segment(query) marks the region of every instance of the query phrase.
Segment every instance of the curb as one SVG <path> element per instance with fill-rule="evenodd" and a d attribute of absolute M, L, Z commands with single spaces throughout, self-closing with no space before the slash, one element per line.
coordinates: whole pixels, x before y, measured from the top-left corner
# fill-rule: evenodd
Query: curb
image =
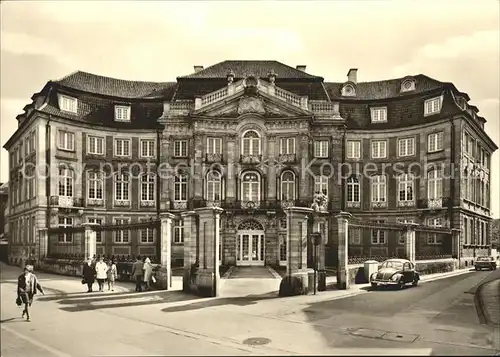
<path fill-rule="evenodd" d="M 474 295 L 474 302 L 480 323 L 486 325 L 490 325 L 498 327 L 500 324 L 492 322 L 492 319 L 489 313 L 485 303 L 484 299 L 482 298 L 483 292 L 486 286 L 495 284 L 500 286 L 500 282 L 497 278 L 497 280 L 489 281 L 481 284 Z"/>
<path fill-rule="evenodd" d="M 443 273 L 442 274 L 442 275 L 435 276 L 427 279 L 421 279 L 420 282 L 421 283 L 429 282 L 437 280 L 446 278 L 460 275 L 472 272 L 470 269 L 459 269 L 461 270 L 456 270 L 451 272 Z"/>

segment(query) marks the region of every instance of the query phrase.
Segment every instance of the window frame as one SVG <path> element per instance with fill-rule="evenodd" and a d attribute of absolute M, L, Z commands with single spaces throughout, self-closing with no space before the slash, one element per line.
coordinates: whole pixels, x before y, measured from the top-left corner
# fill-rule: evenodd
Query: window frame
<path fill-rule="evenodd" d="M 118 122 L 130 122 L 131 120 L 131 106 L 129 105 L 118 105 L 118 104 L 114 106 L 114 120 Z"/>
<path fill-rule="evenodd" d="M 66 130 L 61 129 L 57 129 L 57 148 L 60 150 L 72 152 L 76 151 L 75 150 L 75 133 L 70 132 Z"/>
<path fill-rule="evenodd" d="M 361 201 L 361 181 L 359 176 L 357 175 L 352 175 L 346 179 L 346 202 L 355 203 L 360 203 Z M 356 186 L 357 188 L 357 200 L 355 200 L 356 196 Z M 350 182 L 352 181 L 356 180 L 355 181 L 357 182 Z M 351 188 L 351 192 L 349 191 Z"/>
<path fill-rule="evenodd" d="M 61 111 L 70 113 L 77 114 L 78 110 L 78 99 L 67 95 L 61 94 L 59 94 L 59 108 Z"/>
<path fill-rule="evenodd" d="M 94 224 L 102 225 L 105 221 L 104 217 L 87 217 L 87 223 Z M 96 244 L 105 244 L 105 241 L 103 241 L 103 236 L 102 231 L 96 231 Z M 97 222 L 98 220 L 102 222 L 99 223 Z"/>
<path fill-rule="evenodd" d="M 442 151 L 444 148 L 444 131 L 437 131 L 439 132 L 429 133 L 427 136 L 427 152 L 430 153 L 434 153 Z M 434 144 L 434 149 L 431 149 L 432 144 Z"/>
<path fill-rule="evenodd" d="M 295 137 L 284 137 L 280 138 L 280 155 L 288 155 L 295 154 L 296 152 L 296 144 Z"/>
<path fill-rule="evenodd" d="M 105 138 L 101 136 L 93 135 L 88 135 L 87 140 L 87 154 L 103 156 L 105 152 Z M 94 145 L 96 150 L 93 153 L 91 149 L 93 138 L 94 140 Z M 101 141 L 101 152 L 98 152 L 97 147 L 98 149 L 98 141 Z"/>
<path fill-rule="evenodd" d="M 330 143 L 329 140 L 319 139 L 313 141 L 313 145 L 314 155 L 315 158 L 329 158 L 329 147 Z"/>
<path fill-rule="evenodd" d="M 398 202 L 414 202 L 415 200 L 415 175 L 411 173 L 403 173 L 397 176 L 397 198 Z M 412 184 L 411 185 L 411 192 L 409 195 L 408 190 L 408 183 Z M 401 189 L 401 187 L 404 183 L 406 185 L 404 190 Z M 403 193 L 404 191 L 404 199 L 401 199 L 401 193 Z M 411 195 L 411 198 L 408 197 Z"/>
<path fill-rule="evenodd" d="M 219 171 L 211 170 L 206 173 L 205 178 L 205 197 L 207 201 L 219 201 L 223 200 L 223 179 L 222 175 Z M 211 187 L 211 191 L 212 195 L 208 194 L 210 193 L 210 185 Z M 218 188 L 218 192 L 216 192 L 216 188 Z M 215 179 L 217 175 L 218 179 Z M 216 197 L 218 193 L 218 198 Z"/>
<path fill-rule="evenodd" d="M 387 175 L 374 175 L 370 177 L 370 185 L 371 203 L 387 203 Z"/>
<path fill-rule="evenodd" d="M 399 138 L 398 141 L 398 157 L 406 157 L 415 156 L 415 151 L 416 153 L 415 146 L 415 137 L 407 137 L 403 138 Z M 404 143 L 402 142 L 407 142 L 403 146 L 403 151 L 402 148 L 401 143 Z M 411 142 L 411 146 L 407 143 Z"/>
<path fill-rule="evenodd" d="M 126 245 L 131 243 L 131 234 L 130 229 L 127 229 L 123 230 L 117 230 L 113 231 L 113 243 L 116 244 L 121 244 Z M 117 218 L 114 218 L 113 221 L 114 225 L 126 225 L 130 224 L 131 219 L 127 217 L 121 217 Z M 124 240 L 125 234 L 126 232 L 127 241 Z M 120 239 L 116 238 L 120 237 Z"/>
<path fill-rule="evenodd" d="M 131 186 L 132 182 L 130 173 L 122 172 L 124 173 L 116 173 L 114 176 L 114 201 L 117 202 L 130 202 Z M 118 195 L 118 184 L 120 184 L 120 195 Z M 124 179 L 124 177 L 127 177 L 127 180 Z M 126 192 L 126 198 L 124 198 L 125 194 Z M 124 187 L 126 184 L 126 190 Z M 120 198 L 117 197 L 120 196 Z"/>
<path fill-rule="evenodd" d="M 208 154 L 221 155 L 222 155 L 222 150 L 223 152 L 222 145 L 223 145 L 222 138 L 218 137 L 216 137 L 210 136 L 212 137 L 207 137 L 206 140 L 207 146 L 206 151 Z M 216 149 L 218 148 L 219 150 Z"/>
<path fill-rule="evenodd" d="M 285 170 L 281 173 L 280 178 L 280 192 L 281 200 L 284 201 L 292 201 L 296 200 L 296 177 L 295 173 L 291 170 Z M 285 174 L 291 174 L 293 179 L 284 181 L 283 177 L 284 177 Z M 288 187 L 285 191 L 284 189 L 285 185 Z M 291 190 L 291 194 L 290 196 L 290 192 Z M 285 193 L 286 190 L 286 195 Z"/>
<path fill-rule="evenodd" d="M 242 133 L 241 140 L 241 156 L 255 156 L 262 155 L 262 138 L 260 134 L 257 130 L 250 129 Z M 248 140 L 248 153 L 245 153 L 245 144 Z M 246 137 L 251 133 L 255 133 L 257 137 L 250 136 Z M 257 151 L 254 150 L 257 145 Z"/>
<path fill-rule="evenodd" d="M 371 119 L 371 123 L 384 123 L 388 121 L 387 116 L 387 107 L 383 106 L 379 107 L 371 107 L 370 110 Z"/>
<path fill-rule="evenodd" d="M 427 172 L 427 199 L 432 200 L 441 199 L 443 196 L 443 177 L 441 169 L 432 169 Z M 430 177 L 432 173 L 434 177 Z M 438 195 L 438 191 L 441 193 Z M 430 188 L 432 184 L 432 189 Z M 433 193 L 431 196 L 431 192 Z"/>
<path fill-rule="evenodd" d="M 156 175 L 153 173 L 145 173 L 140 176 L 140 202 L 156 202 Z M 146 196 L 146 199 L 143 198 Z"/>
<path fill-rule="evenodd" d="M 178 173 L 174 178 L 174 193 L 173 197 L 175 202 L 187 202 L 188 198 L 188 182 L 189 178 L 187 174 L 185 173 Z M 176 198 L 177 194 L 176 187 L 179 186 L 179 198 Z M 182 197 L 185 196 L 184 198 Z"/>
<path fill-rule="evenodd" d="M 117 157 L 131 157 L 131 139 L 129 138 L 115 138 L 114 141 L 114 156 Z M 122 143 L 121 149 L 122 147 L 122 153 L 118 154 L 118 141 Z M 127 143 L 127 154 L 124 154 L 125 145 L 122 144 Z"/>
<path fill-rule="evenodd" d="M 442 102 L 443 98 L 442 96 L 438 96 L 438 97 L 429 98 L 424 101 L 424 116 L 428 116 L 437 114 L 441 112 L 442 106 Z"/>
<path fill-rule="evenodd" d="M 244 171 L 241 175 L 240 180 L 241 184 L 240 185 L 240 196 L 242 201 L 249 202 L 260 202 L 262 199 L 262 178 L 259 172 L 255 171 Z M 246 175 L 250 175 L 251 174 L 256 175 L 258 181 L 251 181 L 253 180 L 245 181 Z M 249 196 L 245 196 L 245 184 L 247 182 L 250 194 Z M 257 193 L 258 194 L 254 195 L 254 187 L 257 187 Z M 251 199 L 256 196 L 255 200 Z"/>
<path fill-rule="evenodd" d="M 386 159 L 387 157 L 387 140 L 383 139 L 373 139 L 375 140 L 371 140 L 370 146 L 371 156 L 372 159 Z M 377 150 L 373 150 L 375 149 L 374 145 L 376 146 Z M 376 151 L 378 155 L 376 157 L 375 154 Z M 381 154 L 382 152 L 382 147 L 383 149 L 383 155 Z"/>
<path fill-rule="evenodd" d="M 73 217 L 63 216 L 59 216 L 58 221 L 58 228 L 68 228 L 73 227 L 74 222 Z M 73 243 L 73 234 L 71 233 L 59 233 L 58 238 L 58 243 L 61 244 L 69 244 Z M 63 220 L 63 223 L 61 223 L 61 220 Z M 72 223 L 68 223 L 68 221 L 70 222 Z"/>
<path fill-rule="evenodd" d="M 173 148 L 174 154 L 173 156 L 177 158 L 183 158 L 188 157 L 189 152 L 188 151 L 188 146 L 189 140 L 185 139 L 175 139 L 173 143 Z M 177 153 L 177 144 L 179 147 L 179 153 Z"/>
<path fill-rule="evenodd" d="M 140 153 L 140 157 L 143 158 L 152 158 L 156 157 L 156 150 L 157 152 L 156 144 L 156 140 L 154 139 L 140 139 L 140 149 L 139 147 Z M 146 151 L 146 155 L 145 156 L 144 151 Z"/>
<path fill-rule="evenodd" d="M 347 140 L 346 147 L 346 158 L 349 159 L 355 159 L 357 160 L 361 158 L 361 149 L 362 145 L 361 144 L 361 140 Z M 357 152 L 357 156 L 353 155 Z M 351 146 L 350 144 L 352 144 L 352 148 Z M 352 153 L 352 155 L 349 154 Z"/>
<path fill-rule="evenodd" d="M 324 175 L 314 175 L 314 193 L 322 193 L 328 197 L 329 195 L 329 180 L 328 176 Z M 319 186 L 319 191 L 318 189 Z"/>
<path fill-rule="evenodd" d="M 105 190 L 104 176 L 102 172 L 94 170 L 91 170 L 87 171 L 87 199 L 103 201 L 104 199 L 104 188 Z M 91 189 L 95 189 L 95 197 L 91 197 Z M 101 196 L 100 198 L 98 197 L 99 187 L 99 181 L 100 183 L 100 190 Z M 93 177 L 94 174 L 97 174 L 97 176 Z"/>
<path fill-rule="evenodd" d="M 172 242 L 175 244 L 184 244 L 184 228 L 185 228 L 183 219 L 176 219 L 175 218 L 173 228 L 174 226 L 173 238 Z"/>

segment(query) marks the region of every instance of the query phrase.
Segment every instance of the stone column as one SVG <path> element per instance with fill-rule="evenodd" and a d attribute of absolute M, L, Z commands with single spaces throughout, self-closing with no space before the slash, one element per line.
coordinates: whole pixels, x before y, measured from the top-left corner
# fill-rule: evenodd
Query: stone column
<path fill-rule="evenodd" d="M 161 268 L 162 283 L 160 283 L 161 287 L 167 290 L 172 286 L 171 258 L 172 227 L 172 222 L 175 216 L 170 213 L 162 213 L 160 217 L 161 219 L 160 238 L 161 236 L 161 253 L 160 258 L 162 269 Z"/>
<path fill-rule="evenodd" d="M 287 270 L 286 275 L 282 280 L 280 287 L 280 296 L 285 296 L 307 294 L 309 289 L 307 262 L 307 253 L 308 223 L 309 217 L 313 211 L 311 208 L 295 207 L 291 207 L 285 210 L 287 217 L 287 244 L 288 250 L 287 255 Z"/>
<path fill-rule="evenodd" d="M 232 135 L 226 135 L 225 139 L 227 143 L 227 147 L 224 155 L 226 163 L 226 198 L 231 201 L 236 199 L 237 195 L 236 194 L 237 187 L 236 186 L 236 176 L 238 173 L 236 169 L 238 165 L 236 165 L 237 159 L 235 158 L 239 157 L 238 153 L 236 152 L 237 148 L 236 143 L 236 136 Z"/>
<path fill-rule="evenodd" d="M 184 222 L 184 262 L 183 285 L 183 291 L 187 292 L 191 291 L 191 286 L 192 278 L 191 273 L 192 269 L 192 265 L 196 263 L 197 256 L 196 255 L 197 250 L 196 231 L 197 230 L 196 223 L 196 213 L 193 211 L 187 211 L 180 214 Z"/>
<path fill-rule="evenodd" d="M 168 163 L 170 146 L 170 136 L 163 134 L 160 139 L 161 139 L 160 150 L 160 166 L 157 168 L 159 173 L 159 185 L 158 189 L 160 189 L 160 200 L 159 204 L 161 210 L 170 210 L 170 181 L 169 177 L 173 174 L 166 164 Z"/>
<path fill-rule="evenodd" d="M 317 247 L 313 246 L 317 251 L 317 259 L 316 268 L 318 271 L 318 291 L 326 291 L 326 283 L 325 260 L 325 244 L 328 239 L 328 230 L 327 226 L 328 222 L 328 215 L 325 213 L 317 213 L 313 215 L 313 230 L 314 232 L 318 230 L 318 226 L 322 228 L 319 231 L 321 238 L 320 243 Z"/>
<path fill-rule="evenodd" d="M 460 268 L 461 258 L 461 230 L 459 229 L 453 228 L 452 231 L 452 237 L 451 235 L 452 243 L 452 257 L 456 259 L 458 264 L 458 268 Z"/>
<path fill-rule="evenodd" d="M 338 256 L 337 279 L 337 285 L 338 289 L 349 289 L 349 282 L 350 284 L 348 265 L 348 220 L 353 216 L 349 213 L 346 212 L 342 212 L 336 216 L 338 225 Z"/>
<path fill-rule="evenodd" d="M 84 238 L 84 243 L 85 241 L 84 248 L 84 255 L 85 259 L 90 258 L 94 258 L 96 254 L 96 231 L 93 230 L 93 226 L 97 225 L 94 223 L 84 223 L 81 225 L 85 227 Z"/>
<path fill-rule="evenodd" d="M 214 207 L 203 207 L 195 210 L 199 218 L 199 238 L 200 262 L 197 279 L 197 292 L 200 296 L 211 297 L 219 296 L 220 282 L 219 266 L 218 262 L 220 233 L 219 220 L 220 222 L 220 214 L 224 211 L 220 208 Z"/>
<path fill-rule="evenodd" d="M 407 223 L 406 225 L 406 229 L 404 233 L 405 241 L 405 254 L 407 259 L 414 263 L 415 263 L 416 255 L 416 253 L 415 228 L 419 225 L 415 223 Z"/>
<path fill-rule="evenodd" d="M 267 199 L 271 200 L 275 200 L 277 197 L 276 186 L 277 176 L 279 173 L 275 164 L 277 158 L 276 147 L 276 135 L 268 135 L 267 152 L 267 157 L 269 163 L 267 169 L 267 175 L 268 179 L 267 181 L 268 185 L 267 190 Z"/>
<path fill-rule="evenodd" d="M 300 186 L 299 199 L 306 200 L 312 198 L 312 193 L 311 184 L 312 186 L 311 176 L 308 170 L 301 170 L 300 177 Z M 309 151 L 309 137 L 306 135 L 302 135 L 300 138 L 299 148 L 300 146 L 301 168 L 308 167 L 310 162 Z"/>

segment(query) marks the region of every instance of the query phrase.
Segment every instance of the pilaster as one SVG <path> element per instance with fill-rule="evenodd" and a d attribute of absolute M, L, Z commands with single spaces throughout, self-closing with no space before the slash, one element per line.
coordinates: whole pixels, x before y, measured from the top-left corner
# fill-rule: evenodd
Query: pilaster
<path fill-rule="evenodd" d="M 162 267 L 165 271 L 166 275 L 166 289 L 167 291 L 172 285 L 171 256 L 172 229 L 172 222 L 175 216 L 170 213 L 162 213 L 160 217 L 161 219 L 160 238 L 161 236 L 161 254 L 160 259 Z"/>
<path fill-rule="evenodd" d="M 267 198 L 273 200 L 277 198 L 276 186 L 277 176 L 279 173 L 275 164 L 277 156 L 276 149 L 276 137 L 277 136 L 273 135 L 268 136 L 267 150 L 268 160 L 267 171 L 268 183 L 267 194 Z"/>
<path fill-rule="evenodd" d="M 236 147 L 236 136 L 232 135 L 226 135 L 225 139 L 227 143 L 227 148 L 225 153 L 227 157 L 227 165 L 226 170 L 227 174 L 226 179 L 226 197 L 230 200 L 234 200 L 236 197 L 236 178 L 237 172 L 235 172 L 236 164 L 235 166 L 236 161 L 235 157 L 237 148 Z"/>
<path fill-rule="evenodd" d="M 336 216 L 338 224 L 338 256 L 337 279 L 337 287 L 340 289 L 349 289 L 349 283 L 348 256 L 348 222 L 352 215 L 346 212 L 342 212 Z"/>
<path fill-rule="evenodd" d="M 191 181 L 191 187 L 193 187 L 194 193 L 190 196 L 194 198 L 201 199 L 203 198 L 203 184 L 204 180 L 203 173 L 203 151 L 204 147 L 203 142 L 204 137 L 199 133 L 195 133 L 194 138 L 194 159 L 188 165 L 194 165 L 194 171 L 192 167 L 190 172 L 194 172 L 194 176 L 190 177 Z"/>
<path fill-rule="evenodd" d="M 183 291 L 187 292 L 191 291 L 192 278 L 191 274 L 193 265 L 196 263 L 197 243 L 196 239 L 197 237 L 196 214 L 194 211 L 187 211 L 187 212 L 180 213 L 184 223 L 184 249 L 183 247 L 184 258 Z"/>
<path fill-rule="evenodd" d="M 300 190 L 299 199 L 307 199 L 312 196 L 311 185 L 310 180 L 311 178 L 307 170 L 302 169 L 300 175 Z M 309 154 L 309 137 L 306 135 L 302 135 L 300 138 L 300 146 L 301 168 L 308 167 L 310 159 Z"/>
<path fill-rule="evenodd" d="M 83 223 L 82 226 L 84 226 L 85 230 L 84 235 L 84 250 L 85 248 L 84 255 L 85 259 L 90 258 L 95 258 L 96 254 L 96 231 L 92 227 L 97 225 L 94 223 Z"/>
<path fill-rule="evenodd" d="M 405 254 L 407 259 L 414 263 L 415 263 L 416 257 L 416 247 L 415 232 L 415 228 L 419 225 L 415 223 L 408 223 L 406 226 L 406 231 L 404 232 L 405 238 Z"/>

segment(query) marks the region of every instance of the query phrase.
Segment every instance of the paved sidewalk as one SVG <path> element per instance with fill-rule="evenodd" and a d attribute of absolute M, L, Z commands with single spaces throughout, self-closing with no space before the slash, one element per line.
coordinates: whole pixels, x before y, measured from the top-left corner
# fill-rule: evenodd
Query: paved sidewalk
<path fill-rule="evenodd" d="M 493 281 L 485 283 L 484 285 L 480 287 L 478 292 L 480 301 L 485 317 L 487 323 L 495 326 L 500 327 L 500 279 L 498 279 Z"/>

